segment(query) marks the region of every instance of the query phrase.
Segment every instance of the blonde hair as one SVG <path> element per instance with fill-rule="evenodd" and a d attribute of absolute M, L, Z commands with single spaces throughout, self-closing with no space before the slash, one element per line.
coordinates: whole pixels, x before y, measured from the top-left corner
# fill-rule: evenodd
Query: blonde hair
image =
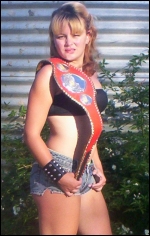
<path fill-rule="evenodd" d="M 90 33 L 90 40 L 88 44 L 87 44 L 85 48 L 85 52 L 83 61 L 83 65 L 82 69 L 88 76 L 92 76 L 98 68 L 96 61 L 96 55 L 97 51 L 95 45 L 95 40 L 97 35 L 97 31 L 95 27 L 94 28 L 93 17 L 89 13 L 84 5 L 78 2 L 68 2 L 63 4 L 63 5 L 53 12 L 51 19 L 51 22 L 49 27 L 50 45 L 50 57 L 59 57 L 59 55 L 55 47 L 55 45 L 53 39 L 53 35 L 56 35 L 60 33 L 62 22 L 66 21 L 69 25 L 73 34 L 79 32 L 77 33 L 81 33 L 84 29 L 88 32 Z"/>

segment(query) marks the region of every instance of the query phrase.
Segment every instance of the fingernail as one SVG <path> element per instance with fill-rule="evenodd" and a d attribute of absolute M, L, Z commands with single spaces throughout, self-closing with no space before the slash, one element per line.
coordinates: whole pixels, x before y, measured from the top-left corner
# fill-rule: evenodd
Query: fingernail
<path fill-rule="evenodd" d="M 90 189 L 92 187 L 93 183 L 89 185 Z"/>

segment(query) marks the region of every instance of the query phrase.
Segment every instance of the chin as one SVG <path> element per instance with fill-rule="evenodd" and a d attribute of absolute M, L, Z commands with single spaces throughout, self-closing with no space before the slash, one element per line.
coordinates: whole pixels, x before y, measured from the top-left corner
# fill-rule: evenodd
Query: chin
<path fill-rule="evenodd" d="M 71 54 L 67 55 L 61 55 L 61 58 L 67 61 L 71 61 L 78 60 L 78 59 L 75 55 Z"/>

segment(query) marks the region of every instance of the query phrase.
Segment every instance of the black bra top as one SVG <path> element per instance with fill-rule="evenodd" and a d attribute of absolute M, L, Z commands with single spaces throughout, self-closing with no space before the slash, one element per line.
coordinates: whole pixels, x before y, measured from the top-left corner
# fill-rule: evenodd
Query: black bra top
<path fill-rule="evenodd" d="M 57 115 L 55 116 L 72 115 L 85 115 L 86 113 L 84 109 L 78 104 L 74 101 L 69 98 L 65 93 L 61 93 L 59 94 L 54 96 L 53 102 L 48 113 L 48 116 L 52 116 Z M 104 110 L 106 107 L 108 102 L 108 98 L 106 92 L 102 89 L 96 89 L 96 99 L 98 108 L 100 112 L 104 111 Z"/>

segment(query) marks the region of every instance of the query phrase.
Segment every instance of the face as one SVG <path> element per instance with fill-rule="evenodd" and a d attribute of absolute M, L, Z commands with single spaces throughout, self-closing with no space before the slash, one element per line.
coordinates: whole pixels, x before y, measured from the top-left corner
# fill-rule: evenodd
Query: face
<path fill-rule="evenodd" d="M 78 33 L 73 35 L 72 36 L 71 30 L 67 22 L 65 23 L 64 23 L 62 27 L 61 32 L 59 35 L 54 35 L 54 43 L 57 50 L 57 51 L 62 58 L 70 62 L 70 64 L 71 64 L 77 67 L 82 67 L 83 62 L 84 52 L 86 44 L 88 44 L 89 40 L 89 36 L 86 32 L 86 30 L 79 34 Z"/>

